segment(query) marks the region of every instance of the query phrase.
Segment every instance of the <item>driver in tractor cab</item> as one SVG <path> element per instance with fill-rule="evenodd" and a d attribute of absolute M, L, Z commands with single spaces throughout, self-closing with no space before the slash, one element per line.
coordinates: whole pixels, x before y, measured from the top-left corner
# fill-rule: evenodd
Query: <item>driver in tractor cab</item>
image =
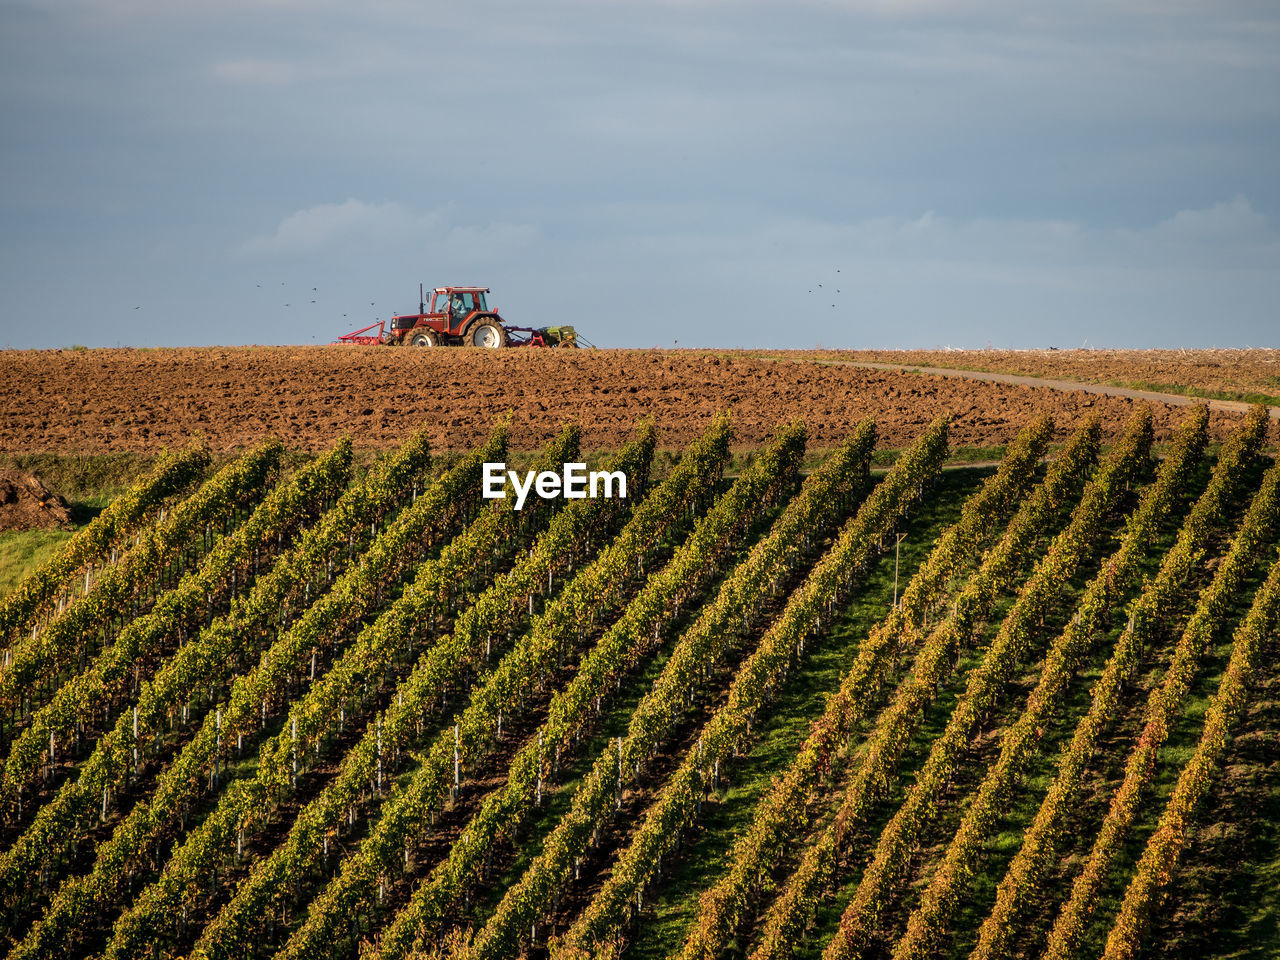
<path fill-rule="evenodd" d="M 456 293 L 452 296 L 451 307 L 451 312 L 456 321 L 465 318 L 466 312 L 461 294 Z"/>

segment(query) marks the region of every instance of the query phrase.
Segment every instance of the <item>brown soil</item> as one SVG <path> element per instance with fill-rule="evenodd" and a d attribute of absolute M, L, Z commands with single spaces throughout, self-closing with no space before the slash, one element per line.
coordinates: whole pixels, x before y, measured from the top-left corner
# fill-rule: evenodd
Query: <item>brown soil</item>
<path fill-rule="evenodd" d="M 31 474 L 4 472 L 0 474 L 0 532 L 28 530 L 70 526 L 72 518 L 66 501 L 49 491 L 38 478 Z"/>
<path fill-rule="evenodd" d="M 847 351 L 825 353 L 829 356 L 846 359 L 1001 372 L 1102 383 L 1143 383 L 1226 393 L 1253 393 L 1280 397 L 1280 349 L 1224 350 L 1067 350 Z"/>
<path fill-rule="evenodd" d="M 821 353 L 791 353 L 786 363 L 745 353 L 678 351 L 421 350 L 331 346 L 0 352 L 0 449 L 15 452 L 149 452 L 182 445 L 198 432 L 218 451 L 238 450 L 272 434 L 294 448 L 319 451 L 347 433 L 363 448 L 384 449 L 398 444 L 410 429 L 424 423 L 436 449 L 470 449 L 484 437 L 494 416 L 513 410 L 513 447 L 529 450 L 546 440 L 565 419 L 580 418 L 585 449 L 614 448 L 627 437 L 636 418 L 653 415 L 665 446 L 681 447 L 701 432 L 715 411 L 732 407 L 739 446 L 766 443 L 777 424 L 803 417 L 814 447 L 835 445 L 865 414 L 876 416 L 883 446 L 900 447 L 913 439 L 932 418 L 947 411 L 955 416 L 952 435 L 955 445 L 989 446 L 1007 443 L 1040 409 L 1054 411 L 1063 437 L 1089 412 L 1101 415 L 1108 436 L 1115 437 L 1139 400 L 866 369 L 831 362 Z M 1165 437 L 1186 415 L 1185 408 L 1152 404 L 1159 436 Z M 1214 437 L 1225 437 L 1238 417 L 1216 412 L 1211 420 Z"/>

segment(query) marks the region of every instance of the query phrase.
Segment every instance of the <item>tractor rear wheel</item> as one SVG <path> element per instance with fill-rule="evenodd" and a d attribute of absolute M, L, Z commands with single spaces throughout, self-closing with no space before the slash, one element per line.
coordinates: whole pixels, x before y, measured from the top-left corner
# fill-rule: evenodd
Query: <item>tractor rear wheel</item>
<path fill-rule="evenodd" d="M 439 341 L 434 331 L 426 330 L 413 335 L 409 341 L 410 345 L 417 347 L 434 347 L 439 345 Z"/>
<path fill-rule="evenodd" d="M 483 321 L 472 328 L 467 335 L 467 343 L 472 346 L 483 348 L 499 348 L 505 346 L 507 341 L 506 330 L 500 325 L 491 321 Z"/>

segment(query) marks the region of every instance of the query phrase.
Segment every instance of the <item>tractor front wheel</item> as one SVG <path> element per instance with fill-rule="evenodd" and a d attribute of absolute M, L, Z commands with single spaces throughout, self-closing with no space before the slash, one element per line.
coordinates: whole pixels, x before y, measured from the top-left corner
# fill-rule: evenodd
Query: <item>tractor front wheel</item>
<path fill-rule="evenodd" d="M 413 335 L 409 341 L 412 346 L 419 347 L 433 347 L 438 346 L 438 338 L 434 332 L 428 330 Z"/>
<path fill-rule="evenodd" d="M 485 321 L 478 324 L 470 330 L 467 336 L 467 341 L 469 345 L 482 348 L 499 348 L 505 346 L 507 341 L 506 331 L 502 326 L 491 321 Z"/>

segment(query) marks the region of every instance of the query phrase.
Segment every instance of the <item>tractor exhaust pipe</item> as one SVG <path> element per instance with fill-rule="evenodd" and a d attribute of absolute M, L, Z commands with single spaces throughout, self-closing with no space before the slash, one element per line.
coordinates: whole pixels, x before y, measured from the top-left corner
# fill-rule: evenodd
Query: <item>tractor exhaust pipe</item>
<path fill-rule="evenodd" d="M 423 285 L 420 281 L 420 296 L 419 315 L 425 314 L 425 303 Z"/>

